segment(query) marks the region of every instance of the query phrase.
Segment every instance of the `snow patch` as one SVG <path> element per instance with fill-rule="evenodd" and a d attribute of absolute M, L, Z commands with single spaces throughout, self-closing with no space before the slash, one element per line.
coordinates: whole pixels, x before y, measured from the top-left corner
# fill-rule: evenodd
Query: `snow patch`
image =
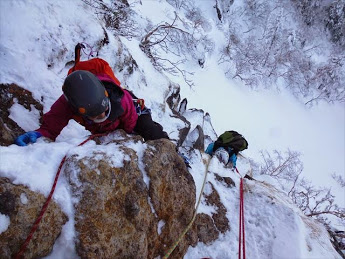
<path fill-rule="evenodd" d="M 10 220 L 9 216 L 5 215 L 0 213 L 0 234 L 6 231 L 8 228 L 10 224 Z"/>
<path fill-rule="evenodd" d="M 19 104 L 17 99 L 14 99 L 14 103 L 9 110 L 10 113 L 9 118 L 16 122 L 20 127 L 26 131 L 31 131 L 31 130 L 39 128 L 39 120 L 40 114 L 38 110 L 32 105 L 31 106 L 31 111 L 28 110 L 23 106 Z"/>
<path fill-rule="evenodd" d="M 26 194 L 25 193 L 21 193 L 20 198 L 22 204 L 26 205 L 28 202 L 28 198 Z"/>
<path fill-rule="evenodd" d="M 166 224 L 164 220 L 160 220 L 158 223 L 157 229 L 158 235 L 161 235 L 162 231 L 162 229 L 165 225 Z"/>

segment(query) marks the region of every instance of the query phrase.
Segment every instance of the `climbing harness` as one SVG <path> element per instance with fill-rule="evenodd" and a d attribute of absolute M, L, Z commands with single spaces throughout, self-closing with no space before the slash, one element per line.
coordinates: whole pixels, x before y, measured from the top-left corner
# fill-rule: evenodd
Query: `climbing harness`
<path fill-rule="evenodd" d="M 245 231 L 244 212 L 244 204 L 243 185 L 243 178 L 236 167 L 234 167 L 236 172 L 240 175 L 240 195 L 239 222 L 239 241 L 238 258 L 241 259 L 241 254 L 242 256 L 243 254 L 243 259 L 245 259 Z M 241 247 L 242 249 L 242 254 L 241 251 Z"/>
<path fill-rule="evenodd" d="M 134 98 L 133 99 L 134 104 L 135 104 L 142 110 L 144 110 L 145 106 L 145 103 L 144 99 Z"/>
<path fill-rule="evenodd" d="M 180 235 L 176 242 L 174 243 L 164 256 L 163 259 L 167 259 L 178 245 L 184 236 L 189 230 L 193 224 L 195 220 L 197 213 L 198 208 L 200 204 L 203 192 L 206 182 L 208 171 L 209 165 L 212 158 L 209 158 L 208 162 L 207 163 L 204 178 L 201 190 L 199 196 L 197 204 L 195 210 L 194 214 L 190 222 L 185 229 Z"/>
<path fill-rule="evenodd" d="M 50 192 L 43 206 L 39 215 L 33 225 L 29 234 L 24 242 L 21 247 L 19 251 L 14 258 L 18 259 L 22 257 L 28 245 L 39 225 L 39 224 L 43 217 L 51 200 L 56 187 L 57 183 L 62 167 L 64 164 L 67 157 L 67 153 L 61 161 L 59 166 Z M 94 138 L 103 136 L 107 135 L 107 133 L 103 133 L 101 134 L 95 134 L 90 136 L 85 140 L 78 145 L 78 146 L 82 146 L 90 140 L 94 139 Z"/>

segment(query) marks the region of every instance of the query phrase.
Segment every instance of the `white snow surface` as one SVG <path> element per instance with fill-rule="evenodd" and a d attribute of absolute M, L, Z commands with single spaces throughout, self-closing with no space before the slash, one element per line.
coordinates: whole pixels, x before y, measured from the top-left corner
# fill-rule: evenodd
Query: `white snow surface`
<path fill-rule="evenodd" d="M 8 227 L 10 224 L 10 220 L 9 216 L 5 215 L 0 213 L 0 234 L 4 232 L 8 229 Z"/>
<path fill-rule="evenodd" d="M 243 153 L 253 159 L 260 159 L 259 150 L 285 149 L 290 148 L 302 152 L 306 175 L 319 185 L 331 185 L 330 173 L 344 174 L 345 140 L 345 107 L 339 104 L 332 105 L 323 103 L 310 109 L 297 102 L 289 93 L 264 90 L 254 91 L 226 78 L 217 64 L 215 56 L 209 55 L 203 69 L 196 64 L 190 69 L 195 72 L 193 79 L 196 86 L 191 88 L 185 84 L 182 78 L 167 76 L 156 71 L 138 45 L 140 39 L 120 37 L 121 42 L 137 62 L 139 70 L 129 77 L 122 72 L 114 71 L 121 82 L 139 96 L 145 98 L 146 103 L 152 110 L 154 119 L 162 124 L 172 139 L 176 139 L 179 121 L 171 117 L 172 113 L 164 102 L 170 79 L 181 85 L 181 96 L 188 98 L 188 108 L 198 108 L 210 113 L 215 131 L 219 135 L 225 130 L 233 129 L 242 133 L 249 141 L 249 149 Z M 92 46 L 103 37 L 103 24 L 92 9 L 79 0 L 44 1 L 24 0 L 2 0 L 0 4 L 0 83 L 15 83 L 32 92 L 34 97 L 42 102 L 45 113 L 61 94 L 61 86 L 68 70 L 65 64 L 74 58 L 74 47 L 76 43 L 85 41 Z M 340 258 L 330 243 L 328 233 L 322 225 L 304 215 L 283 193 L 267 183 L 245 180 L 245 213 L 247 258 Z M 60 162 L 65 155 L 77 154 L 81 157 L 104 151 L 114 166 L 121 166 L 122 159 L 127 159 L 115 143 L 100 146 L 91 141 L 80 147 L 76 147 L 90 133 L 72 120 L 53 143 L 41 138 L 34 144 L 23 147 L 16 146 L 0 147 L 0 177 L 8 177 L 14 184 L 24 184 L 32 190 L 48 195 Z M 211 159 L 207 179 L 217 190 L 226 209 L 231 229 L 210 245 L 200 243 L 188 249 L 185 259 L 208 257 L 215 259 L 234 258 L 238 257 L 239 187 L 240 176 L 222 165 L 215 159 Z M 69 218 L 54 246 L 53 252 L 45 258 L 78 258 L 74 245 L 76 235 L 74 227 L 74 203 L 79 201 L 72 198 L 68 183 L 62 173 L 53 197 Z M 174 19 L 173 8 L 163 0 L 129 1 L 141 18 L 142 27 L 148 20 L 155 24 Z M 10 111 L 10 118 L 27 131 L 38 128 L 39 115 L 36 110 L 29 111 L 15 102 Z M 200 192 L 209 156 L 198 151 L 186 151 L 193 165 L 190 171 L 196 184 L 196 200 Z M 120 44 L 111 31 L 107 31 L 110 43 L 101 50 L 99 56 L 106 59 L 113 68 L 116 61 L 116 48 Z M 142 171 L 145 183 L 149 186 L 150 180 L 144 170 L 142 155 L 147 146 L 142 144 L 127 143 L 138 153 L 139 167 Z M 200 5 L 212 26 L 209 33 L 215 36 L 220 35 L 209 9 L 212 1 L 203 1 Z M 215 179 L 215 172 L 221 176 L 229 176 L 235 181 L 236 187 L 230 189 Z M 344 207 L 345 199 L 344 190 L 334 186 L 333 190 L 339 203 Z M 10 221 L 8 216 L 0 214 L 0 234 L 8 228 Z M 194 128 L 202 117 L 187 111 L 185 115 Z M 198 211 L 211 215 L 216 211 L 202 200 Z M 238 162 L 238 170 L 243 176 L 249 169 L 247 161 L 240 158 Z M 208 124 L 205 133 L 214 138 L 215 134 Z M 205 187 L 205 194 L 211 190 L 209 182 Z M 159 222 L 158 233 L 165 222 Z M 28 202 L 27 197 L 22 197 L 22 203 Z M 115 133 L 108 138 L 117 138 Z"/>

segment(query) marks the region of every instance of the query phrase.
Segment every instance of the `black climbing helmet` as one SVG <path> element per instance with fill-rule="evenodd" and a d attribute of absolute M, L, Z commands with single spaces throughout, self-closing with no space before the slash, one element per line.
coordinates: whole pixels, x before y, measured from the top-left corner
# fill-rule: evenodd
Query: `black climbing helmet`
<path fill-rule="evenodd" d="M 66 77 L 63 87 L 63 91 L 65 96 L 67 100 L 72 106 L 79 114 L 84 116 L 93 117 L 97 116 L 106 111 L 109 107 L 110 103 L 107 91 L 102 83 L 95 75 L 88 71 L 81 70 L 77 70 Z"/>

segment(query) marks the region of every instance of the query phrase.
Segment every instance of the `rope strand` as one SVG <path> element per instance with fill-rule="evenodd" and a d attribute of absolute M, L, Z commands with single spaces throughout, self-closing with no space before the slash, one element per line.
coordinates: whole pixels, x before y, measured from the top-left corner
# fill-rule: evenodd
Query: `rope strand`
<path fill-rule="evenodd" d="M 239 243 L 238 254 L 238 258 L 241 259 L 243 254 L 243 259 L 245 259 L 245 231 L 244 212 L 244 193 L 243 182 L 243 178 L 236 167 L 235 168 L 236 172 L 240 175 L 240 195 L 239 214 Z M 242 254 L 241 251 L 241 247 L 242 249 Z"/>

